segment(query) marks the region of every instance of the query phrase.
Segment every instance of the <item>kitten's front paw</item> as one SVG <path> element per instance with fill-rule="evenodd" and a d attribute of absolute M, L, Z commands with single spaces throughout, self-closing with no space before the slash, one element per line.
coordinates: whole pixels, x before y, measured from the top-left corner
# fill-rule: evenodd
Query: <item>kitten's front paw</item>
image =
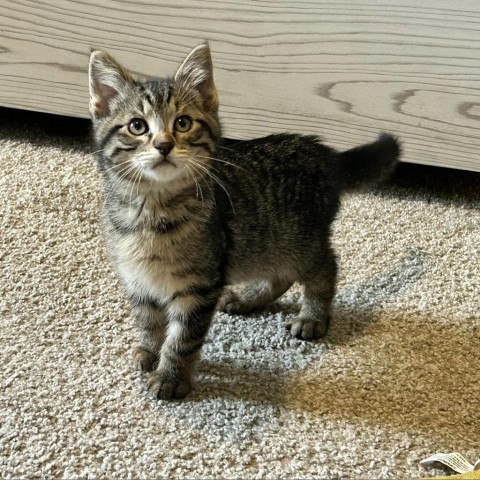
<path fill-rule="evenodd" d="M 190 392 L 192 387 L 189 379 L 178 377 L 173 377 L 160 371 L 155 371 L 149 374 L 147 381 L 147 385 L 148 392 L 156 398 L 164 400 L 181 399 L 185 397 Z"/>
<path fill-rule="evenodd" d="M 300 339 L 309 340 L 316 339 L 325 336 L 327 332 L 329 324 L 329 319 L 318 320 L 314 320 L 305 318 L 297 318 L 291 323 L 286 323 L 286 329 L 289 330 L 292 336 Z"/>
<path fill-rule="evenodd" d="M 158 361 L 158 357 L 153 353 L 147 350 L 142 347 L 136 347 L 133 357 L 133 361 L 135 369 L 140 371 L 147 372 L 154 370 Z"/>

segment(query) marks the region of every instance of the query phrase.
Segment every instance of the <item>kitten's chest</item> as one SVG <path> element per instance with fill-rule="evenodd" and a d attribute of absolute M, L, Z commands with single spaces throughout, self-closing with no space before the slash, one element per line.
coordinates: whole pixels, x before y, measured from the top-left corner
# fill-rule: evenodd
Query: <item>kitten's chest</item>
<path fill-rule="evenodd" d="M 189 258 L 181 244 L 168 236 L 150 232 L 144 232 L 135 235 L 131 235 L 116 239 L 113 249 L 115 263 L 120 274 L 130 293 L 143 296 L 148 296 L 168 300 L 172 295 L 188 286 L 190 279 L 184 276 L 179 275 L 178 272 L 187 269 L 190 263 Z"/>

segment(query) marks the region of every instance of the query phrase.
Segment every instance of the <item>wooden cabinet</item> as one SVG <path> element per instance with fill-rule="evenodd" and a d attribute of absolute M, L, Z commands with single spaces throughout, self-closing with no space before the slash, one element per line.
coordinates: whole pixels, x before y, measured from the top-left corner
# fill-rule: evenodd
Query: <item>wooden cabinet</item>
<path fill-rule="evenodd" d="M 228 1 L 84 0 L 1 0 L 0 5 L 0 105 L 82 117 L 88 116 L 87 68 L 90 48 L 100 48 L 109 51 L 128 67 L 136 71 L 160 76 L 172 74 L 189 50 L 205 39 L 209 40 L 216 68 L 216 81 L 221 97 L 221 111 L 225 136 L 246 138 L 282 131 L 317 133 L 333 146 L 347 148 L 373 139 L 381 129 L 397 134 L 404 143 L 405 161 L 480 171 L 480 2 L 476 0 L 382 0 Z"/>

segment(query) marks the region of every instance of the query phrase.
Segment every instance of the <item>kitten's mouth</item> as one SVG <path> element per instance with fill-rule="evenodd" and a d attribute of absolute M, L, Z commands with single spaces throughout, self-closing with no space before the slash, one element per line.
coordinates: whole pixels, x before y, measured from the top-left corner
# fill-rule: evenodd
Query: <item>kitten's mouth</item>
<path fill-rule="evenodd" d="M 176 168 L 177 168 L 177 165 L 174 164 L 171 160 L 171 159 L 166 158 L 162 158 L 162 159 L 153 164 L 151 168 L 154 169 L 152 170 L 159 168 L 164 168 L 167 166 L 172 166 Z"/>

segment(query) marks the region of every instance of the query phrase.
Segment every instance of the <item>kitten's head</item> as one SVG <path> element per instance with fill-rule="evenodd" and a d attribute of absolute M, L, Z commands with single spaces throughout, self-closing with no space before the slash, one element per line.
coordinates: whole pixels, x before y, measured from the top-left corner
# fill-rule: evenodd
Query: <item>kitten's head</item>
<path fill-rule="evenodd" d="M 105 172 L 124 181 L 156 188 L 200 176 L 207 168 L 221 134 L 218 118 L 218 98 L 214 82 L 212 61 L 208 44 L 202 44 L 191 52 L 180 67 L 173 78 L 146 79 L 127 71 L 110 55 L 101 51 L 92 51 L 89 68 L 90 108 L 99 157 L 100 168 Z"/>

